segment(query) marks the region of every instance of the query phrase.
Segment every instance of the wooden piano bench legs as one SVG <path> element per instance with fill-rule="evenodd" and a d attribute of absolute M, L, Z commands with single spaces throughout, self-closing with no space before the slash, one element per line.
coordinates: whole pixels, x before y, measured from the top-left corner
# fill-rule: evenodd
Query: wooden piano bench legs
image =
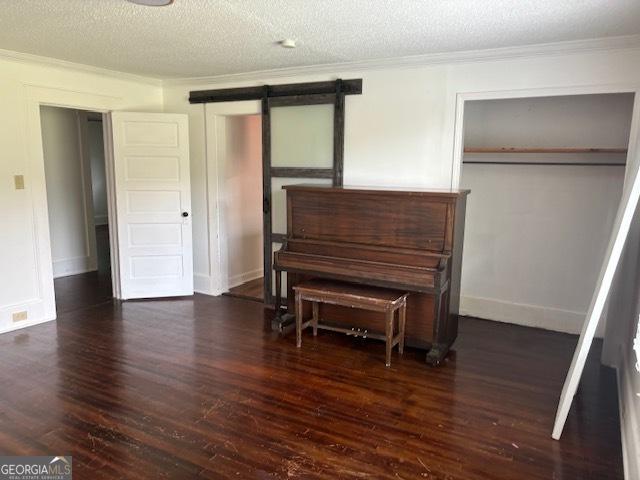
<path fill-rule="evenodd" d="M 404 348 L 405 327 L 406 319 L 406 301 L 397 308 L 386 312 L 385 325 L 386 329 L 385 332 L 386 350 L 385 365 L 389 368 L 391 360 L 391 353 L 393 348 L 397 343 L 399 354 L 403 354 Z M 395 337 L 393 336 L 394 328 L 394 319 L 396 315 L 398 311 L 398 333 Z"/>
<path fill-rule="evenodd" d="M 309 326 L 313 326 L 313 335 L 317 337 L 319 310 L 319 303 L 316 301 L 312 301 L 312 318 L 306 321 L 303 321 L 303 302 L 304 300 L 300 292 L 296 292 L 296 346 L 300 349 L 302 342 L 302 330 Z"/>
<path fill-rule="evenodd" d="M 390 290 L 337 283 L 311 281 L 294 287 L 295 295 L 296 327 L 296 346 L 301 348 L 302 340 L 302 331 L 309 326 L 313 327 L 313 333 L 315 337 L 319 328 L 344 333 L 355 336 L 368 337 L 385 340 L 386 344 L 385 364 L 390 367 L 391 353 L 394 346 L 398 345 L 399 354 L 403 354 L 404 346 L 406 315 L 406 299 L 408 294 Z M 379 312 L 383 312 L 385 316 L 385 335 L 370 332 L 319 323 L 319 303 L 326 303 Z M 312 318 L 305 320 L 303 319 L 304 301 L 312 302 Z M 394 335 L 396 316 L 398 324 L 398 333 Z"/>

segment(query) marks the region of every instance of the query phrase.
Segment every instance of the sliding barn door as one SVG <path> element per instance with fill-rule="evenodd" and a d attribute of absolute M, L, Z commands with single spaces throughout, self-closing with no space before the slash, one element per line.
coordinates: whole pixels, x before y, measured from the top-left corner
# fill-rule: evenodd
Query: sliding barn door
<path fill-rule="evenodd" d="M 318 94 L 286 97 L 272 97 L 263 100 L 263 157 L 264 163 L 263 174 L 265 248 L 264 252 L 265 264 L 265 303 L 274 304 L 275 294 L 275 274 L 273 270 L 273 252 L 280 249 L 287 233 L 286 210 L 286 196 L 282 186 L 292 184 L 312 184 L 342 185 L 342 169 L 344 98 L 341 94 Z M 282 295 L 286 295 L 286 273 L 283 273 Z"/>
<path fill-rule="evenodd" d="M 191 208 L 188 133 L 187 114 L 112 112 L 111 117 L 117 226 L 118 259 L 121 298 L 125 299 L 193 295 Z"/>

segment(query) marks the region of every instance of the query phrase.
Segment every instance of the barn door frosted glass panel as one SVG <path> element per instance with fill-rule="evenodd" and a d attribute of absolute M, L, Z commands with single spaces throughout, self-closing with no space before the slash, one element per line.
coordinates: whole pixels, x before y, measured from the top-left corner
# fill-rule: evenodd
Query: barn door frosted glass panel
<path fill-rule="evenodd" d="M 278 107 L 271 107 L 271 167 L 322 168 L 332 169 L 333 165 L 334 104 L 319 104 L 317 105 L 309 105 Z"/>
<path fill-rule="evenodd" d="M 294 106 L 272 107 L 270 112 L 271 118 L 271 167 L 275 168 L 310 169 L 325 169 L 330 178 L 333 172 L 334 104 L 318 104 Z M 286 208 L 285 193 L 281 187 L 288 184 L 313 183 L 331 184 L 331 179 L 305 178 L 278 178 L 272 177 L 271 184 L 272 233 L 286 234 Z"/>
<path fill-rule="evenodd" d="M 302 105 L 270 106 L 270 131 L 271 197 L 270 201 L 271 219 L 272 247 L 278 246 L 279 236 L 286 234 L 286 194 L 282 187 L 283 185 L 308 183 L 332 185 L 334 162 L 334 102 Z M 266 290 L 275 295 L 275 278 Z M 286 297 L 286 288 L 281 294 Z"/>

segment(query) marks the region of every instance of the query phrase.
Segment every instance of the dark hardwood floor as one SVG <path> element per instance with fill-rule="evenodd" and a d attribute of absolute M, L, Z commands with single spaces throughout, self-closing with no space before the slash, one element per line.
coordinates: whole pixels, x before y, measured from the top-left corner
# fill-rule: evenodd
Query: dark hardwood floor
<path fill-rule="evenodd" d="M 55 279 L 56 306 L 59 317 L 71 311 L 92 306 L 96 306 L 103 303 L 112 301 L 111 267 L 110 265 L 109 232 L 107 225 L 98 225 L 96 229 L 97 271 Z"/>
<path fill-rule="evenodd" d="M 224 293 L 225 296 L 240 298 L 249 300 L 253 300 L 262 302 L 264 298 L 264 277 L 260 277 L 260 278 L 249 281 L 230 289 L 229 292 Z"/>
<path fill-rule="evenodd" d="M 78 288 L 90 289 L 90 275 L 85 280 L 71 278 L 56 280 L 58 301 L 68 306 L 56 321 L 0 336 L 0 455 L 73 455 L 74 479 L 137 478 L 210 479 L 445 479 L 452 480 L 507 479 L 622 479 L 620 436 L 614 373 L 598 364 L 599 344 L 592 352 L 562 440 L 556 443 L 550 436 L 557 401 L 576 341 L 574 336 L 472 319 L 462 319 L 459 338 L 448 360 L 438 369 L 424 364 L 424 353 L 409 349 L 402 358 L 395 352 L 390 369 L 384 366 L 384 343 L 322 332 L 315 338 L 306 333 L 302 349 L 295 349 L 295 336 L 281 337 L 270 331 L 270 314 L 258 303 L 226 297 L 197 296 L 185 299 L 119 302 L 107 300 L 80 302 Z"/>
<path fill-rule="evenodd" d="M 105 274 L 110 274 L 110 256 L 109 233 L 109 226 L 105 224 L 106 225 L 98 225 L 95 227 L 96 235 L 96 245 L 97 257 L 98 271 Z"/>

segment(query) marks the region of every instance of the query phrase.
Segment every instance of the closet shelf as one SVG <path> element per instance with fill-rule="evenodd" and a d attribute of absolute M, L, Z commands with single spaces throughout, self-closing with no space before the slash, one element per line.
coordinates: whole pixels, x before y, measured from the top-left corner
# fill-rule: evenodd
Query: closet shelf
<path fill-rule="evenodd" d="M 600 153 L 623 154 L 627 153 L 627 148 L 557 148 L 553 147 L 547 148 L 513 147 L 464 147 L 464 153 L 555 153 L 559 154 L 570 153 Z"/>

